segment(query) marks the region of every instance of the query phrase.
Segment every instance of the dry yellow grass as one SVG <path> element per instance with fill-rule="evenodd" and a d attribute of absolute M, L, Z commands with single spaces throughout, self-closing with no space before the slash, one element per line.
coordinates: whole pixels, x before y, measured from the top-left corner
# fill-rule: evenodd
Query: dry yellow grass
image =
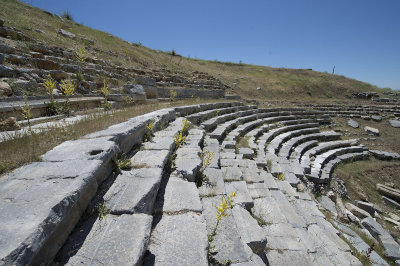
<path fill-rule="evenodd" d="M 187 100 L 183 101 L 138 105 L 132 106 L 124 109 L 107 112 L 95 113 L 91 112 L 88 118 L 82 120 L 74 124 L 70 125 L 54 127 L 40 133 L 24 134 L 7 141 L 0 143 L 0 175 L 8 172 L 27 163 L 35 161 L 40 161 L 40 156 L 54 147 L 63 142 L 69 140 L 77 139 L 87 134 L 104 129 L 114 124 L 123 122 L 133 117 L 147 113 L 156 110 L 168 107 L 194 104 L 210 102 L 216 102 L 213 100 Z"/>

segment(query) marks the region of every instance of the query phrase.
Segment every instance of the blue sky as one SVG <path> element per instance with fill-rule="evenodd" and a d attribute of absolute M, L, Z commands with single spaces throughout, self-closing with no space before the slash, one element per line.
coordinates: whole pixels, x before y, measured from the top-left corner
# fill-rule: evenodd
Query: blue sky
<path fill-rule="evenodd" d="M 170 50 L 174 49 L 178 54 L 205 59 L 246 63 L 276 67 L 299 68 L 311 68 L 315 70 L 331 72 L 335 64 L 335 73 L 358 79 L 382 87 L 389 87 L 393 89 L 400 89 L 400 0 L 338 0 L 334 1 L 314 0 L 256 0 L 252 1 L 226 0 L 206 0 L 202 1 L 188 0 L 141 1 L 71 0 L 25 0 L 25 2 L 57 14 L 67 9 L 77 22 L 111 33 L 131 42 L 139 42 L 153 49 Z"/>

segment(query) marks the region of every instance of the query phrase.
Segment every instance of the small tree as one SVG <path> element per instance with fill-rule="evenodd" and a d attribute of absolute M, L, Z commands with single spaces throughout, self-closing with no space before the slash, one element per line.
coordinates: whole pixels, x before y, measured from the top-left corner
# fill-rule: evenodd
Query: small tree
<path fill-rule="evenodd" d="M 104 101 L 103 106 L 105 110 L 110 110 L 112 109 L 112 105 L 108 102 L 107 96 L 109 95 L 109 90 L 106 84 L 106 82 L 104 78 L 103 84 L 104 84 L 101 90 L 101 92 L 104 97 Z"/>
<path fill-rule="evenodd" d="M 29 104 L 28 101 L 27 96 L 24 94 L 23 96 L 24 104 L 21 108 L 22 112 L 22 114 L 25 120 L 27 120 L 28 124 L 29 132 L 32 133 L 31 125 L 30 120 L 32 118 L 31 109 L 32 109 Z"/>
<path fill-rule="evenodd" d="M 66 102 L 65 100 L 64 108 L 63 112 L 67 115 L 70 115 L 70 106 L 69 97 L 73 94 L 75 90 L 75 86 L 71 80 L 69 79 L 67 79 L 62 81 L 60 86 L 61 88 L 61 90 L 66 97 Z"/>
<path fill-rule="evenodd" d="M 44 87 L 46 90 L 46 91 L 50 98 L 50 102 L 48 103 L 46 103 L 46 111 L 49 116 L 55 115 L 59 113 L 59 107 L 57 103 L 54 99 L 53 93 L 56 83 L 52 78 L 50 74 L 48 74 L 47 78 L 44 83 Z"/>
<path fill-rule="evenodd" d="M 77 79 L 81 81 L 82 80 L 84 79 L 82 73 L 82 69 L 85 62 L 88 57 L 87 54 L 87 50 L 86 52 L 85 46 L 82 45 L 79 49 L 75 51 L 75 56 L 79 64 L 79 71 L 77 75 Z"/>

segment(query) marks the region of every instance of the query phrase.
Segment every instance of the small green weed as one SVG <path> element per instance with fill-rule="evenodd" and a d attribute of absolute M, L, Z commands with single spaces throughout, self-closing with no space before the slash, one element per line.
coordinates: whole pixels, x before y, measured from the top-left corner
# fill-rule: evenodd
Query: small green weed
<path fill-rule="evenodd" d="M 281 181 L 284 181 L 285 179 L 284 173 L 281 173 L 277 175 L 277 179 Z"/>
<path fill-rule="evenodd" d="M 177 97 L 177 92 L 174 90 L 170 90 L 170 100 L 171 102 L 175 101 L 176 95 Z"/>
<path fill-rule="evenodd" d="M 272 162 L 269 158 L 267 161 L 267 170 L 270 171 L 272 170 Z"/>
<path fill-rule="evenodd" d="M 115 167 L 118 171 L 131 169 L 132 167 L 131 162 L 129 158 L 127 158 L 126 154 L 122 154 L 114 160 Z"/>
<path fill-rule="evenodd" d="M 110 215 L 110 209 L 108 209 L 106 205 L 103 203 L 98 203 L 91 211 L 91 215 L 96 215 L 101 220 L 107 216 L 109 213 Z"/>

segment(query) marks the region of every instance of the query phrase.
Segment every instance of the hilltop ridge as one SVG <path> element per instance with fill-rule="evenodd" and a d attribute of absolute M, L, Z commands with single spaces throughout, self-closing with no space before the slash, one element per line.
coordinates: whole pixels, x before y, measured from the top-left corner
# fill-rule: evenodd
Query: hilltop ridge
<path fill-rule="evenodd" d="M 377 92 L 381 94 L 389 89 L 382 89 L 367 83 L 337 75 L 305 69 L 293 69 L 277 68 L 239 63 L 212 61 L 189 58 L 179 55 L 179 51 L 168 52 L 150 49 L 138 43 L 131 43 L 105 32 L 93 29 L 65 18 L 15 0 L 3 0 L 0 16 L 5 22 L 5 26 L 14 28 L 33 43 L 46 45 L 55 48 L 65 49 L 71 53 L 83 46 L 85 47 L 90 58 L 96 59 L 108 67 L 133 69 L 152 77 L 157 81 L 157 85 L 187 87 L 185 86 L 225 89 L 227 93 L 236 94 L 248 99 L 283 99 L 303 101 L 311 101 L 350 98 L 352 94 L 364 91 Z M 23 42 L 11 42 L 7 39 L 2 39 L 3 42 L 16 46 L 20 49 L 30 50 Z M 124 76 L 128 79 L 136 77 Z M 71 37 L 67 33 L 72 33 Z"/>

